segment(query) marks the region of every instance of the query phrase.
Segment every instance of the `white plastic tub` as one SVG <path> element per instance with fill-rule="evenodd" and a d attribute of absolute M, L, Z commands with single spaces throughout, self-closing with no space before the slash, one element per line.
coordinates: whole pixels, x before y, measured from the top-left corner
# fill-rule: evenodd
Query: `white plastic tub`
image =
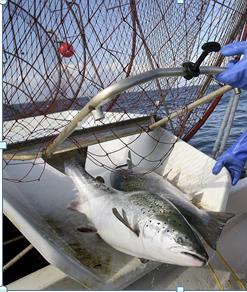
<path fill-rule="evenodd" d="M 168 174 L 167 178 L 177 187 L 184 192 L 190 194 L 194 194 L 203 193 L 201 205 L 206 209 L 214 211 L 224 211 L 226 207 L 229 191 L 230 177 L 228 172 L 224 167 L 220 174 L 216 176 L 211 173 L 215 162 L 213 159 L 181 140 L 178 140 L 175 136 L 163 129 L 157 129 L 149 134 L 135 135 L 119 140 L 102 143 L 101 146 L 97 145 L 89 146 L 88 151 L 92 154 L 97 154 L 97 161 L 114 168 L 114 165 L 121 165 L 126 163 L 129 149 L 131 152 L 133 163 L 148 171 L 154 169 L 154 171 L 162 176 Z M 91 160 L 87 160 L 86 169 L 87 167 L 94 176 L 102 174 L 102 170 L 94 164 Z M 161 166 L 157 168 L 161 157 L 165 158 Z M 109 183 L 108 174 L 106 171 L 104 175 L 105 180 Z M 109 153 L 110 160 L 104 153 Z M 124 147 L 127 143 L 128 147 Z"/>
<path fill-rule="evenodd" d="M 76 191 L 71 180 L 47 164 L 40 181 L 28 183 L 15 183 L 5 180 L 3 184 L 4 204 L 4 211 L 6 215 L 49 262 L 89 289 L 122 289 L 156 267 L 158 263 L 150 262 L 144 265 L 137 259 L 126 255 L 115 250 L 102 241 L 96 234 L 82 234 L 76 230 L 86 221 L 84 216 L 65 208 L 76 196 Z M 128 149 L 132 150 L 133 163 L 138 163 L 149 170 L 157 164 L 157 160 L 170 149 L 170 153 L 156 172 L 162 175 L 168 173 L 168 179 L 172 180 L 176 176 L 176 184 L 180 190 L 190 193 L 203 192 L 202 205 L 210 210 L 219 211 L 224 210 L 227 202 L 230 180 L 229 174 L 225 169 L 217 176 L 212 175 L 211 171 L 214 161 L 210 158 L 189 145 L 182 141 L 177 141 L 172 149 L 169 148 L 177 138 L 162 129 L 160 129 L 148 134 L 143 134 L 136 140 L 137 136 L 132 136 L 112 141 L 88 147 L 88 151 L 99 155 L 105 151 L 109 153 L 111 159 L 116 165 L 126 163 Z M 3 177 L 18 177 L 31 165 L 19 164 L 21 165 L 8 166 L 4 172 Z M 104 176 L 105 182 L 109 182 L 109 172 L 97 166 L 88 159 L 85 167 L 91 174 Z M 32 171 L 32 176 L 37 177 L 44 165 L 36 165 Z M 112 167 L 108 158 L 97 156 L 99 161 Z M 151 161 L 141 160 L 143 156 Z M 124 143 L 129 145 L 129 148 L 123 147 Z M 116 151 L 120 145 L 122 150 Z"/>

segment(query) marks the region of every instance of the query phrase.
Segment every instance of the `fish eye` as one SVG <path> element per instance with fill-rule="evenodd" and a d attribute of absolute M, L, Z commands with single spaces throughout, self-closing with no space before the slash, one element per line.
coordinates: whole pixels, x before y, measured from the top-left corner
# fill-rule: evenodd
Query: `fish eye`
<path fill-rule="evenodd" d="M 177 239 L 177 243 L 182 244 L 183 242 L 183 238 L 182 237 L 178 237 Z"/>
<path fill-rule="evenodd" d="M 95 179 L 99 182 L 101 183 L 105 183 L 105 181 L 103 177 L 99 176 L 98 175 Z"/>

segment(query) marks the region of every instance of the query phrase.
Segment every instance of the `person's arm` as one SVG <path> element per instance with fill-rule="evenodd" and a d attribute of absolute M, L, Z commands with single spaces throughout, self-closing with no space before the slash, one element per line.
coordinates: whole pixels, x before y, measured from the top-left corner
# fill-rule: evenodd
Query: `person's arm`
<path fill-rule="evenodd" d="M 230 61 L 225 71 L 215 76 L 215 79 L 219 81 L 230 85 L 235 88 L 239 88 L 247 90 L 247 44 L 246 40 L 241 42 L 236 42 L 229 44 L 225 46 L 221 49 L 221 53 L 225 56 L 232 56 L 244 54 L 244 55 L 240 61 L 234 60 Z M 226 167 L 230 173 L 232 181 L 232 185 L 236 184 L 240 178 L 243 169 L 247 159 L 247 131 L 241 135 L 235 144 L 234 144 L 219 157 L 212 171 L 214 175 L 219 173 L 223 167 Z"/>
<path fill-rule="evenodd" d="M 240 42 L 234 42 L 225 46 L 221 49 L 221 53 L 225 56 L 232 56 L 239 55 L 243 54 L 244 55 L 241 60 L 237 61 L 238 60 L 233 60 L 228 63 L 227 69 L 223 72 L 216 75 L 215 74 L 215 79 L 219 81 L 220 82 L 228 84 L 236 88 L 240 88 L 246 90 L 247 90 L 247 41 L 244 41 Z"/>
<path fill-rule="evenodd" d="M 238 181 L 240 179 L 241 173 L 244 168 L 245 164 L 247 160 L 247 132 L 246 130 L 239 138 L 235 144 L 234 144 L 228 149 L 218 158 L 216 163 L 212 171 L 215 175 L 219 173 L 223 167 L 226 167 L 230 173 L 232 181 L 232 185 L 235 185 Z"/>

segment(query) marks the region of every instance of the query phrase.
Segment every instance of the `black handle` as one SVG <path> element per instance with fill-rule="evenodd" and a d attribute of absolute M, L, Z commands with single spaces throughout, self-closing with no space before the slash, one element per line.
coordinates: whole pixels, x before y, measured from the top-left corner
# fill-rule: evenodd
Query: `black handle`
<path fill-rule="evenodd" d="M 182 64 L 183 66 L 186 70 L 186 74 L 184 77 L 188 80 L 193 79 L 191 78 L 199 76 L 200 72 L 200 66 L 209 53 L 213 52 L 217 52 L 221 49 L 221 45 L 219 43 L 215 42 L 206 42 L 208 43 L 203 44 L 201 48 L 202 48 L 203 52 L 195 63 L 191 62 L 187 62 Z"/>

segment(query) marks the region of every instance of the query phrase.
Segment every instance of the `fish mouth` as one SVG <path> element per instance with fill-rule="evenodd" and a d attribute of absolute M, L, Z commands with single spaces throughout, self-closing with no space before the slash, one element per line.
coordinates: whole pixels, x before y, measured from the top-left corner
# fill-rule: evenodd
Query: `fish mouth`
<path fill-rule="evenodd" d="M 189 252 L 180 252 L 183 254 L 187 256 L 189 256 L 196 260 L 197 261 L 201 262 L 202 264 L 202 266 L 207 264 L 208 260 L 208 254 L 207 256 L 203 256 L 195 253 Z"/>

